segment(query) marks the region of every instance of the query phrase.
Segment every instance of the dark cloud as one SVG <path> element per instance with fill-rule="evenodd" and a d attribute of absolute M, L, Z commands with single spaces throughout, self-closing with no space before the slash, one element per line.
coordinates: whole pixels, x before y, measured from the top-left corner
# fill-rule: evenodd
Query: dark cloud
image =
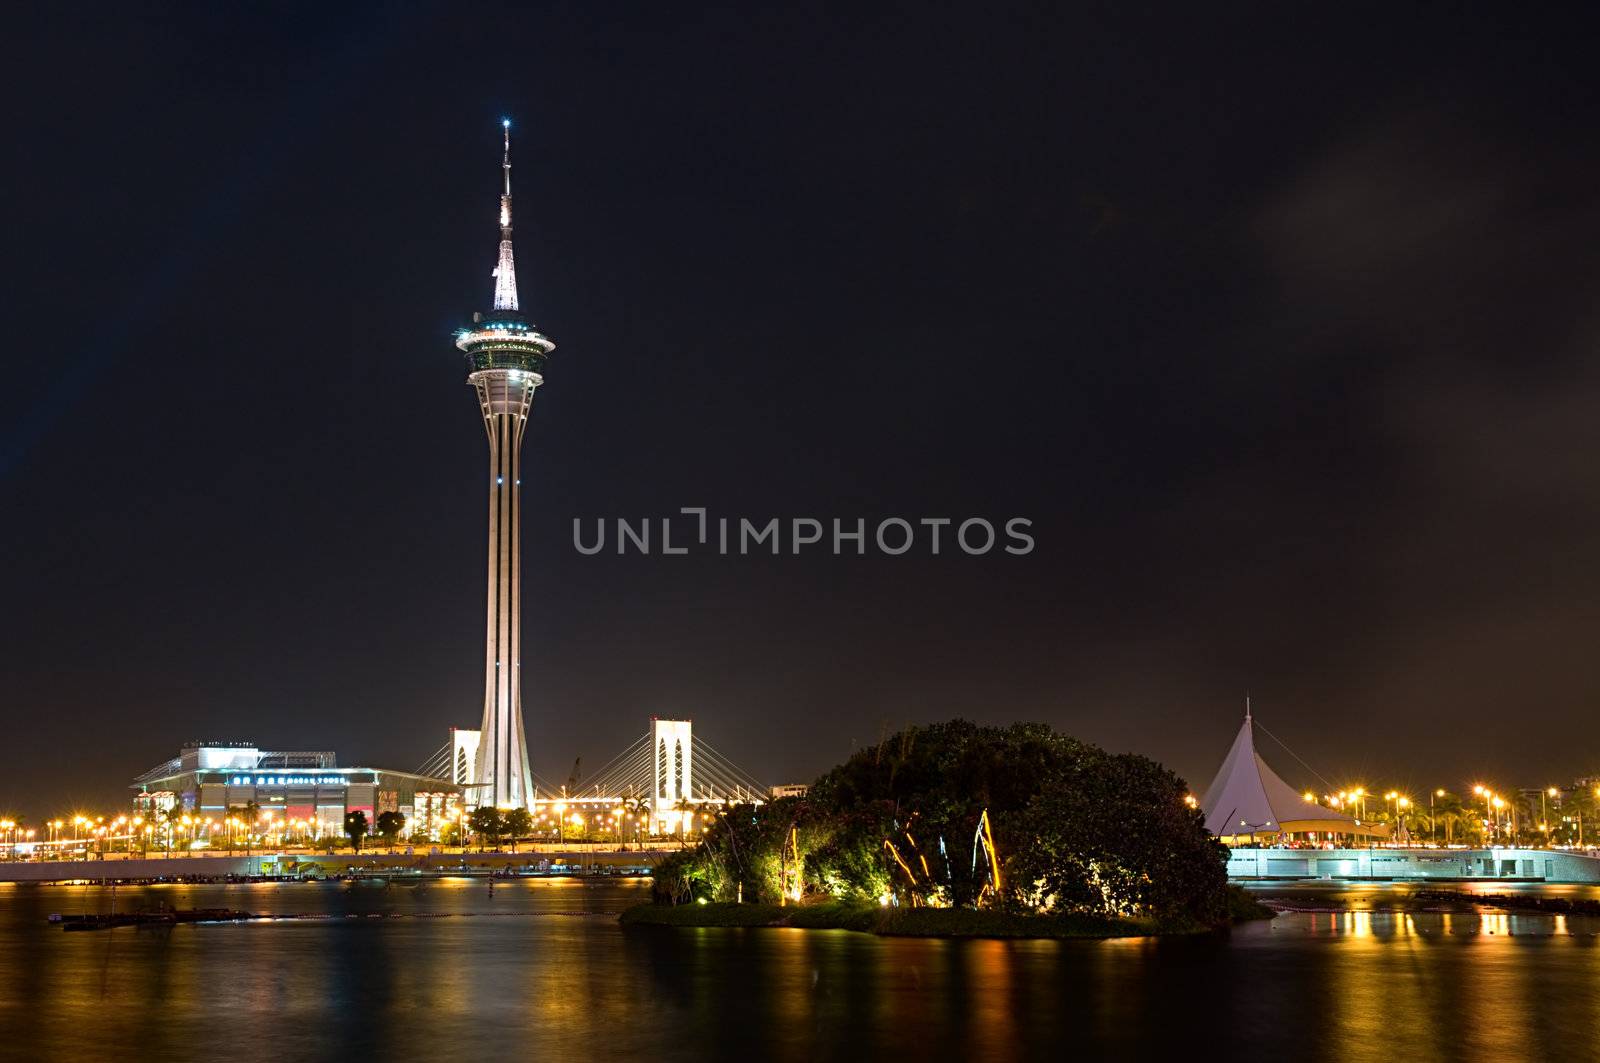
<path fill-rule="evenodd" d="M 1290 697 L 1260 699 L 1259 712 L 1347 777 L 1374 770 L 1449 785 L 1485 771 L 1531 771 L 1553 779 L 1595 770 L 1597 754 L 1582 743 L 1560 743 L 1600 701 L 1600 671 L 1591 652 L 1600 586 L 1600 481 L 1592 459 L 1600 442 L 1600 377 L 1594 363 L 1597 214 L 1591 160 L 1565 143 L 1532 142 L 1472 113 L 1409 101 L 1334 144 L 1263 202 L 1248 229 L 1266 272 L 1257 323 L 1244 334 L 1275 410 L 1263 410 L 1261 447 L 1190 485 L 1167 530 L 1226 527 L 1231 535 L 1208 546 L 1228 576 L 1209 589 L 1221 614 L 1230 596 L 1261 602 L 1257 676 Z"/>

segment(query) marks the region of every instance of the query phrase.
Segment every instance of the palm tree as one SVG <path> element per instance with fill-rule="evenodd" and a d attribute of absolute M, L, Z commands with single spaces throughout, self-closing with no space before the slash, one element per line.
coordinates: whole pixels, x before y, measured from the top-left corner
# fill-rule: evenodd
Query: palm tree
<path fill-rule="evenodd" d="M 678 813 L 677 829 L 681 848 L 687 848 L 687 834 L 684 824 L 686 815 L 692 815 L 695 806 L 685 797 L 681 797 L 672 806 L 674 812 Z"/>
<path fill-rule="evenodd" d="M 244 831 L 247 856 L 250 852 L 252 840 L 251 836 L 254 829 L 259 820 L 261 809 L 259 803 L 252 799 L 243 806 L 243 818 L 245 825 Z"/>
<path fill-rule="evenodd" d="M 1458 804 L 1457 807 L 1440 807 L 1435 810 L 1435 817 L 1439 825 L 1435 827 L 1436 835 L 1442 827 L 1442 841 L 1447 846 L 1453 844 L 1457 835 L 1464 837 L 1468 836 L 1475 822 Z"/>
<path fill-rule="evenodd" d="M 167 830 L 167 856 L 170 860 L 172 852 L 174 837 L 184 815 L 182 803 L 175 802 L 164 814 Z"/>
<path fill-rule="evenodd" d="M 226 833 L 229 854 L 232 855 L 236 842 L 236 825 L 243 814 L 243 806 L 228 806 L 225 811 L 223 824 L 227 829 Z"/>

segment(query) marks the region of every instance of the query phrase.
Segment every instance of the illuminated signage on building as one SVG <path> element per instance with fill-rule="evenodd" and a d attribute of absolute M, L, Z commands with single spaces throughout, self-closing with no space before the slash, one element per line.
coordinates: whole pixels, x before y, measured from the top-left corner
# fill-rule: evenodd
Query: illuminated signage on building
<path fill-rule="evenodd" d="M 237 786 L 343 786 L 347 785 L 346 779 L 338 775 L 259 775 L 255 776 L 237 775 L 229 778 L 228 785 Z"/>

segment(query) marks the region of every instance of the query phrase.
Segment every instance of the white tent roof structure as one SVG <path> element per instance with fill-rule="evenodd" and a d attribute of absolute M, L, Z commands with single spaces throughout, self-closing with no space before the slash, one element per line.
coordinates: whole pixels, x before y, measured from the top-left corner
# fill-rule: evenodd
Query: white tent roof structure
<path fill-rule="evenodd" d="M 1317 832 L 1386 836 L 1387 828 L 1361 822 L 1338 811 L 1304 799 L 1267 765 L 1254 748 L 1252 717 L 1247 709 L 1245 720 L 1226 757 L 1201 802 L 1207 830 L 1220 837 L 1261 834 Z"/>

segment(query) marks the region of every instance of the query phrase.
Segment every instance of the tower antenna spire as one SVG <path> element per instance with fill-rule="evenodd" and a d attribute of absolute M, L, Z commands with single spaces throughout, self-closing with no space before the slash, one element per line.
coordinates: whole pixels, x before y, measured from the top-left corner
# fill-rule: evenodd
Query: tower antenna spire
<path fill-rule="evenodd" d="M 509 129 L 510 123 L 509 119 L 502 119 L 504 138 L 504 150 L 502 167 L 504 174 L 504 195 L 509 198 L 511 193 L 510 180 L 511 165 L 509 155 Z"/>
<path fill-rule="evenodd" d="M 493 308 L 497 310 L 518 310 L 518 301 L 512 245 L 511 190 L 511 166 L 509 152 L 509 118 L 503 118 L 502 123 L 504 142 L 504 151 L 502 164 L 504 187 L 500 202 L 500 238 L 498 262 L 493 274 L 496 280 Z"/>

